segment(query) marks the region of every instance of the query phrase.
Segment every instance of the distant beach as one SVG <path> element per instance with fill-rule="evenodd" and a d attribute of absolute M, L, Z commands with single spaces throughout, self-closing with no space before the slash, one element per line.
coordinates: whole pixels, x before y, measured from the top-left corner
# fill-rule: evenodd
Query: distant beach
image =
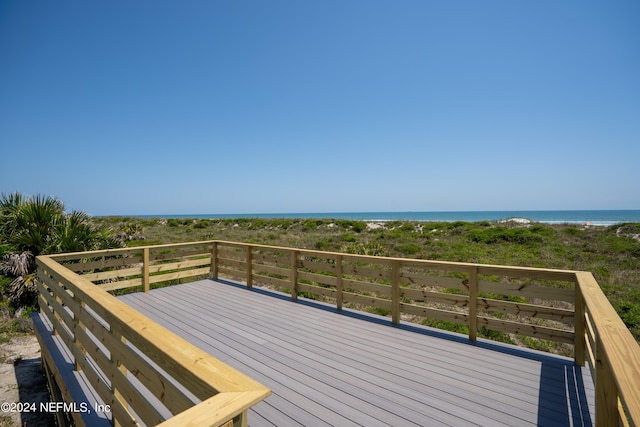
<path fill-rule="evenodd" d="M 421 212 L 334 212 L 312 213 L 279 213 L 243 214 L 194 214 L 172 215 L 127 215 L 143 218 L 184 218 L 207 219 L 246 218 L 302 218 L 337 219 L 375 221 L 406 221 L 443 222 L 464 221 L 468 222 L 491 221 L 497 221 L 515 218 L 522 218 L 536 222 L 552 224 L 584 224 L 596 226 L 606 226 L 628 222 L 640 222 L 640 210 L 533 210 L 531 211 L 451 211 Z"/>

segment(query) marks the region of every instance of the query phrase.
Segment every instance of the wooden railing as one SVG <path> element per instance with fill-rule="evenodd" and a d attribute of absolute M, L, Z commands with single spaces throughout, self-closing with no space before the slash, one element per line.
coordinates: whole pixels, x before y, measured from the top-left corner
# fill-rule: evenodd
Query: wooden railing
<path fill-rule="evenodd" d="M 595 379 L 597 420 L 599 425 L 640 424 L 640 348 L 607 300 L 592 275 L 586 272 L 380 257 L 220 241 L 196 242 L 58 255 L 50 257 L 103 290 L 122 292 L 149 289 L 200 277 L 225 278 L 246 283 L 247 287 L 265 285 L 289 293 L 294 301 L 301 296 L 333 302 L 339 311 L 345 306 L 390 316 L 393 324 L 406 320 L 432 319 L 465 327 L 470 340 L 476 340 L 479 332 L 497 331 L 521 338 L 531 337 L 572 346 L 576 364 L 583 366 L 587 359 Z"/>
<path fill-rule="evenodd" d="M 53 326 L 54 334 L 59 336 L 72 355 L 76 370 L 81 371 L 103 401 L 110 408 L 113 425 L 211 426 L 245 426 L 247 421 L 247 409 L 271 394 L 270 390 L 226 365 L 137 312 L 85 278 L 79 276 L 50 257 L 40 255 L 37 259 L 39 279 L 39 306 Z M 79 413 L 74 413 L 76 424 L 83 425 Z"/>
<path fill-rule="evenodd" d="M 596 394 L 596 422 L 597 426 L 622 425 L 640 426 L 640 348 L 628 329 L 614 310 L 591 273 L 587 272 L 576 272 L 578 287 L 577 304 L 580 308 L 584 320 L 586 356 L 594 378 Z"/>

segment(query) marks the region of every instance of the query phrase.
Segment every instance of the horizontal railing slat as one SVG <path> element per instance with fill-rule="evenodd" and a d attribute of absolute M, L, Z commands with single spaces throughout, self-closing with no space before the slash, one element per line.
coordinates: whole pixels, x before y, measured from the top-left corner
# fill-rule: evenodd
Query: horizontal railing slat
<path fill-rule="evenodd" d="M 273 286 L 289 288 L 290 287 L 290 283 L 288 280 L 271 277 L 258 274 L 254 274 L 252 275 L 254 282 L 265 283 Z"/>
<path fill-rule="evenodd" d="M 343 292 L 343 302 L 351 302 L 361 304 L 367 306 L 377 307 L 390 310 L 392 309 L 392 304 L 391 300 L 387 300 L 379 298 L 357 294 L 349 292 Z"/>
<path fill-rule="evenodd" d="M 443 304 L 453 305 L 461 307 L 467 307 L 469 304 L 469 296 L 456 294 L 428 291 L 420 289 L 400 288 L 400 298 L 408 298 L 415 301 L 422 302 L 431 302 Z"/>
<path fill-rule="evenodd" d="M 90 281 L 100 281 L 104 280 L 124 278 L 136 275 L 142 274 L 142 266 L 139 267 L 108 271 L 93 273 L 89 273 L 81 274 L 81 276 Z"/>
<path fill-rule="evenodd" d="M 469 317 L 467 313 L 444 310 L 412 304 L 402 303 L 401 302 L 400 307 L 401 312 L 408 314 L 440 320 L 463 324 L 467 324 Z"/>
<path fill-rule="evenodd" d="M 571 302 L 575 302 L 575 292 L 573 289 L 539 286 L 532 284 L 510 283 L 506 283 L 483 281 L 479 281 L 479 292 L 492 293 L 497 293 L 505 295 L 518 296 L 529 298 L 535 298 Z"/>
<path fill-rule="evenodd" d="M 299 283 L 298 286 L 298 292 L 306 292 L 324 296 L 332 298 L 336 297 L 337 290 L 334 288 L 328 288 L 317 286 L 307 284 Z"/>
<path fill-rule="evenodd" d="M 272 274 L 284 276 L 288 276 L 290 270 L 280 267 L 270 265 L 254 263 L 253 265 L 252 263 L 253 271 L 259 274 Z"/>
<path fill-rule="evenodd" d="M 463 279 L 451 277 L 437 276 L 425 275 L 424 273 L 406 272 L 400 272 L 400 283 L 403 285 L 408 285 L 430 287 L 436 287 L 463 290 L 468 290 L 468 284 L 466 279 Z"/>
<path fill-rule="evenodd" d="M 171 280 L 175 280 L 204 275 L 208 274 L 210 271 L 210 267 L 204 267 L 196 269 L 187 270 L 171 273 L 167 273 L 156 275 L 150 275 L 150 283 L 158 283 Z"/>
<path fill-rule="evenodd" d="M 538 325 L 532 325 L 506 320 L 489 318 L 482 316 L 478 316 L 478 325 L 486 327 L 488 329 L 508 333 L 514 333 L 546 340 L 551 340 L 559 342 L 573 344 L 574 340 L 574 333 L 571 331 L 562 330 Z"/>
<path fill-rule="evenodd" d="M 377 294 L 380 296 L 384 296 L 391 297 L 391 286 L 381 284 L 343 278 L 342 280 L 344 289 L 349 290 L 357 290 L 361 292 L 372 292 Z"/>
<path fill-rule="evenodd" d="M 298 271 L 298 280 L 305 280 L 324 284 L 332 286 L 336 286 L 337 282 L 337 278 L 334 276 L 329 276 L 322 274 L 312 273 L 304 271 Z"/>

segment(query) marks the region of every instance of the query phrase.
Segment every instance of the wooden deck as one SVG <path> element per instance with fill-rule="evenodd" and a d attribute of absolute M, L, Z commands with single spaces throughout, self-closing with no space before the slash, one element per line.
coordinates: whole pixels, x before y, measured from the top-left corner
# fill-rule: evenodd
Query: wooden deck
<path fill-rule="evenodd" d="M 347 310 L 337 313 L 335 307 L 302 299 L 292 303 L 289 296 L 258 288 L 248 289 L 244 286 L 224 281 L 203 280 L 196 282 L 122 296 L 118 298 L 217 358 L 270 388 L 272 395 L 249 410 L 249 426 L 328 425 L 342 426 L 483 425 L 545 425 L 594 425 L 594 391 L 589 369 L 579 367 L 570 359 L 481 340 L 471 344 L 467 337 L 413 325 L 392 326 L 390 319 Z"/>

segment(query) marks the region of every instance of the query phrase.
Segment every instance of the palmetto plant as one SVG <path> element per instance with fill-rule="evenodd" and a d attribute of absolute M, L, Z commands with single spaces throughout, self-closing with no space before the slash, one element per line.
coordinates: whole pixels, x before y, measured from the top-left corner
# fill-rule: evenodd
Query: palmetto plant
<path fill-rule="evenodd" d="M 9 302 L 15 306 L 32 305 L 37 291 L 37 275 L 34 270 L 33 261 L 33 255 L 29 252 L 23 252 L 19 254 L 15 253 L 5 254 L 0 264 L 0 272 L 15 279 L 8 285 Z"/>
<path fill-rule="evenodd" d="M 35 273 L 34 257 L 43 254 L 90 250 L 121 246 L 109 230 L 95 226 L 87 214 L 79 211 L 74 211 L 68 214 L 64 212 L 64 204 L 57 198 L 39 195 L 27 198 L 20 193 L 13 193 L 8 195 L 2 194 L 0 201 L 0 243 L 11 250 L 0 260 L 0 272 L 16 279 L 9 285 L 8 297 L 12 305 L 31 305 L 35 303 L 37 294 L 37 277 Z"/>

